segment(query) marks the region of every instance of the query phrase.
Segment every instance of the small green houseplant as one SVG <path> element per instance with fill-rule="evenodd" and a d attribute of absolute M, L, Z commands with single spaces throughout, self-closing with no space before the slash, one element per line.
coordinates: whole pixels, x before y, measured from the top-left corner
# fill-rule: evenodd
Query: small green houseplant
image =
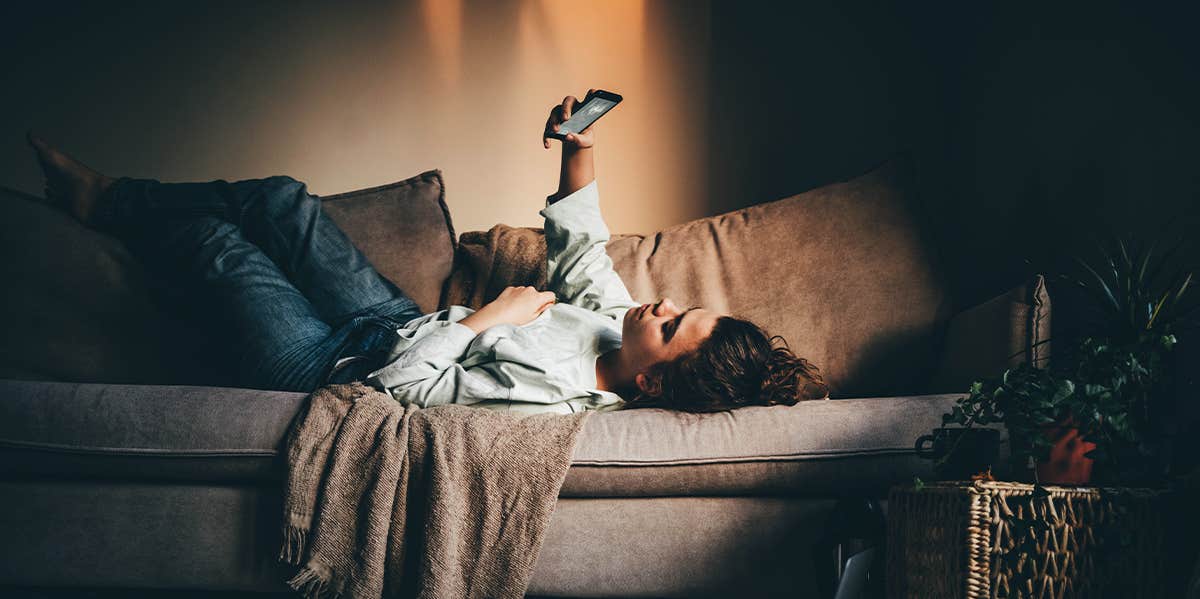
<path fill-rule="evenodd" d="M 943 415 L 943 425 L 957 424 L 968 427 L 1002 422 L 1009 433 L 1011 472 L 1018 473 L 1047 460 L 1053 447 L 1053 439 L 1046 434 L 1047 429 L 1068 421 L 1080 408 L 1075 405 L 1078 399 L 1074 382 L 1050 371 L 1024 363 L 1007 370 L 999 378 L 977 381 L 972 384 L 967 395 L 959 399 L 951 413 Z"/>

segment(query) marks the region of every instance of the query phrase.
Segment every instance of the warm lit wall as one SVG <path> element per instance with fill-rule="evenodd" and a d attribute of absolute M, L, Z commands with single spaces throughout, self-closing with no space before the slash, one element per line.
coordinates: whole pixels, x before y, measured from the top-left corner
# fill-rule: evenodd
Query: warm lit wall
<path fill-rule="evenodd" d="M 42 187 L 36 164 L 22 140 L 29 127 L 105 173 L 175 180 L 234 179 L 286 174 L 308 182 L 313 193 L 328 194 L 387 183 L 436 167 L 444 171 L 449 206 L 459 231 L 485 229 L 498 222 L 538 227 L 545 196 L 557 187 L 558 149 L 544 150 L 539 136 L 550 107 L 569 94 L 582 96 L 590 86 L 621 92 L 627 100 L 598 124 L 597 171 L 609 227 L 615 232 L 646 232 L 709 213 L 704 192 L 706 105 L 702 91 L 707 88 L 708 2 L 619 0 L 585 2 L 425 0 L 419 2 L 303 4 L 291 2 L 122 3 L 118 8 L 95 3 L 71 9 L 1 9 L 8 32 L 4 41 L 5 96 L 0 99 L 0 183 L 37 193 Z"/>

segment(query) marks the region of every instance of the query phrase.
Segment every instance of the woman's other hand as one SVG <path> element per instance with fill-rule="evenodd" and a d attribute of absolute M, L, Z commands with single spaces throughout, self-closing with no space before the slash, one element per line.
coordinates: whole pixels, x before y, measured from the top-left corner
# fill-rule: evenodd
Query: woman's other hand
<path fill-rule="evenodd" d="M 552 108 L 544 130 L 543 141 L 545 148 L 550 148 L 551 133 L 557 132 L 562 123 L 569 119 L 576 109 L 590 98 L 596 90 L 590 88 L 582 103 L 573 96 L 568 96 L 563 99 L 562 103 Z M 593 125 L 579 133 L 570 133 L 563 142 L 564 148 L 577 149 L 593 147 L 594 141 Z"/>
<path fill-rule="evenodd" d="M 501 324 L 525 325 L 535 319 L 543 312 L 556 302 L 556 298 L 553 292 L 539 292 L 535 287 L 526 286 L 522 287 L 506 287 L 497 298 L 458 322 L 470 328 L 478 335 L 488 328 Z"/>

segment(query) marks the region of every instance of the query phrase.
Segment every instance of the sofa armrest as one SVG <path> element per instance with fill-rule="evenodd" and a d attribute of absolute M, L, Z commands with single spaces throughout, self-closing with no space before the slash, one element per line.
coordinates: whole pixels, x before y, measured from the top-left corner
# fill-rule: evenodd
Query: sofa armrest
<path fill-rule="evenodd" d="M 963 311 L 952 318 L 948 324 L 940 360 L 930 385 L 930 392 L 964 392 L 974 380 L 1000 375 L 1005 369 L 1027 361 L 1036 366 L 1045 367 L 1049 361 L 1050 315 L 1050 302 L 1043 275 L 1036 275 L 1030 281 L 988 301 Z"/>

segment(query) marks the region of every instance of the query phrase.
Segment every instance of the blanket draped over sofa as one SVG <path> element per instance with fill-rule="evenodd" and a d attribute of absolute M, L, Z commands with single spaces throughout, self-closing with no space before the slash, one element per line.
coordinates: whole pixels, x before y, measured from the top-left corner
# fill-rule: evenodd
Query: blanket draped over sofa
<path fill-rule="evenodd" d="M 288 584 L 308 597 L 522 597 L 525 593 L 582 425 L 591 411 L 568 415 L 542 414 L 524 417 L 451 404 L 427 408 L 402 404 L 374 388 L 358 383 L 328 385 L 313 392 L 285 439 L 288 462 L 284 503 L 284 543 L 278 560 L 303 567 Z"/>

